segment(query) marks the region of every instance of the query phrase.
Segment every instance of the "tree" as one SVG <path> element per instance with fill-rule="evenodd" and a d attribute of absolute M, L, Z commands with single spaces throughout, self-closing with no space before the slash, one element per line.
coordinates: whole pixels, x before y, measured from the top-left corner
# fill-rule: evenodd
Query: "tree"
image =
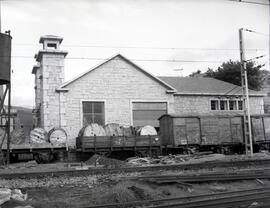
<path fill-rule="evenodd" d="M 203 73 L 202 75 L 201 70 L 198 70 L 194 72 L 189 75 L 189 77 L 199 77 L 203 76 Z"/>
<path fill-rule="evenodd" d="M 241 86 L 241 63 L 238 61 L 234 61 L 230 60 L 230 61 L 222 63 L 222 65 L 215 70 L 209 68 L 207 72 L 203 75 L 206 77 L 211 77 L 237 85 Z M 262 66 L 261 65 L 255 66 L 255 62 L 247 62 L 246 66 L 247 70 L 248 82 L 249 89 L 258 90 L 262 89 L 266 76 L 267 71 L 263 70 L 260 70 Z"/>

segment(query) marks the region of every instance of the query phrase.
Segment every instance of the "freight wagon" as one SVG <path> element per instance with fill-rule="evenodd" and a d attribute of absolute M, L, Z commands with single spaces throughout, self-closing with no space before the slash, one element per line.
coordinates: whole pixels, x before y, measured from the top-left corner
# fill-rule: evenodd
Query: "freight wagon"
<path fill-rule="evenodd" d="M 242 114 L 232 113 L 228 114 L 215 114 L 193 115 L 178 115 L 174 114 L 168 115 L 164 115 L 159 118 L 160 126 L 159 136 L 160 134 L 162 148 L 167 152 L 183 152 L 196 149 L 198 151 L 208 151 L 210 150 L 214 152 L 225 153 L 234 152 L 243 153 L 244 149 L 243 119 Z M 270 115 L 251 115 L 252 132 L 254 143 L 254 148 L 257 152 L 260 149 L 265 148 L 269 150 L 270 138 Z"/>
<path fill-rule="evenodd" d="M 158 135 L 140 136 L 134 135 L 132 136 L 90 136 L 88 137 L 84 136 L 76 138 L 76 145 L 77 151 L 87 153 L 99 153 L 107 155 L 113 154 L 117 154 L 119 155 L 124 154 L 129 152 L 134 155 L 139 155 L 143 156 L 148 155 L 156 155 L 160 154 L 161 147 L 161 143 Z"/>
<path fill-rule="evenodd" d="M 19 143 L 14 143 L 15 141 L 18 142 L 19 140 L 12 141 L 12 137 L 11 136 L 10 148 L 9 146 L 10 152 L 10 156 L 11 162 L 21 160 L 30 160 L 35 159 L 39 163 L 45 163 L 50 162 L 56 159 L 63 159 L 67 152 L 68 152 L 67 137 L 66 133 L 63 129 L 59 128 L 54 128 L 49 131 L 48 135 L 46 134 L 48 141 L 44 141 L 39 143 L 31 142 L 32 139 L 26 138 Z M 1 144 L 1 150 L 5 156 L 7 152 L 7 138 L 5 137 Z"/>

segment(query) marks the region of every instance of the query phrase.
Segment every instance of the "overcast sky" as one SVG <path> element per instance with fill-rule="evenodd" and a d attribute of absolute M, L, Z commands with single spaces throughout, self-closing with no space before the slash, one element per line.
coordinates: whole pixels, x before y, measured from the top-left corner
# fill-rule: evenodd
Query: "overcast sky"
<path fill-rule="evenodd" d="M 239 60 L 239 54 L 238 29 L 243 27 L 266 34 L 269 34 L 269 7 L 264 5 L 234 2 L 227 0 L 78 0 L 74 1 L 68 0 L 7 0 L 1 1 L 2 13 L 2 31 L 10 30 L 13 38 L 12 53 L 12 67 L 13 71 L 12 78 L 12 105 L 34 107 L 34 76 L 30 73 L 35 62 L 34 55 L 41 47 L 38 43 L 40 35 L 56 35 L 64 38 L 61 48 L 69 52 L 65 64 L 65 76 L 67 81 L 102 61 L 97 59 L 106 59 L 116 54 L 120 53 L 154 75 L 186 76 L 199 69 L 204 72 L 209 67 L 215 69 L 224 61 L 233 60 Z M 269 55 L 269 37 L 262 35 L 244 32 L 247 59 L 262 55 Z M 269 56 L 258 60 L 258 64 L 267 63 L 267 71 Z M 268 0 L 248 0 L 256 2 L 268 3 Z"/>

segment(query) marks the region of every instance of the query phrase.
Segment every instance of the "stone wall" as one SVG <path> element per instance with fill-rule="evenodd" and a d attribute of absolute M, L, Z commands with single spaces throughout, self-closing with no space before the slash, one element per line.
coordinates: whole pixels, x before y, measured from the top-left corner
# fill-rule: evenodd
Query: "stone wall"
<path fill-rule="evenodd" d="M 56 92 L 56 89 L 63 83 L 64 79 L 64 55 L 58 54 L 43 54 L 42 59 L 40 63 L 42 76 L 41 85 L 42 92 L 41 95 L 41 126 L 47 131 L 54 127 L 60 127 L 60 105 L 59 107 L 60 100 L 59 93 Z"/>
<path fill-rule="evenodd" d="M 166 93 L 166 88 L 142 72 L 136 69 L 135 67 L 119 57 L 117 57 L 68 85 L 69 92 L 61 92 L 62 96 L 62 99 L 66 101 L 66 108 L 63 101 L 61 107 L 65 107 L 65 112 L 63 109 L 61 116 L 61 121 L 63 124 L 68 123 L 62 126 L 67 132 L 71 147 L 75 144 L 75 139 L 77 136 L 79 131 L 82 127 L 82 114 L 81 109 L 82 101 L 105 101 L 105 123 L 117 123 L 125 125 L 132 125 L 132 101 L 163 101 L 168 102 L 168 113 L 173 113 L 174 105 L 173 95 Z"/>
<path fill-rule="evenodd" d="M 200 114 L 218 112 L 219 111 L 211 111 L 210 106 L 210 100 L 215 99 L 217 99 L 217 96 L 194 96 L 196 95 L 191 96 L 189 96 L 179 95 L 175 96 L 175 112 L 181 114 L 181 113 L 185 114 L 192 113 L 196 113 Z M 250 97 L 250 106 L 251 114 L 263 114 L 264 109 L 263 104 L 263 97 Z M 227 112 L 229 111 L 220 111 L 219 112 Z M 234 111 L 235 112 L 242 112 L 240 111 Z M 232 110 L 228 112 L 233 112 Z"/>

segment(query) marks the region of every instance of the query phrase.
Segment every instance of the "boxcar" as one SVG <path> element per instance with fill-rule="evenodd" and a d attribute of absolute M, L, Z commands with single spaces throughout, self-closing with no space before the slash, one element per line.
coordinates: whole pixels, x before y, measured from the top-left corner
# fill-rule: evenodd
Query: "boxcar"
<path fill-rule="evenodd" d="M 244 149 L 243 119 L 243 115 L 236 113 L 231 113 L 227 114 L 223 113 L 224 114 L 214 114 L 192 115 L 178 115 L 176 114 L 164 115 L 159 118 L 160 122 L 160 132 L 159 132 L 162 144 L 166 148 L 172 150 L 179 149 L 186 150 L 187 148 L 194 147 L 200 150 L 213 150 L 217 152 L 232 151 L 241 153 Z M 257 147 L 257 149 L 262 147 L 262 144 L 266 145 L 269 150 L 269 146 L 270 140 L 270 115 L 251 115 L 252 127 L 252 132 L 254 143 Z"/>

